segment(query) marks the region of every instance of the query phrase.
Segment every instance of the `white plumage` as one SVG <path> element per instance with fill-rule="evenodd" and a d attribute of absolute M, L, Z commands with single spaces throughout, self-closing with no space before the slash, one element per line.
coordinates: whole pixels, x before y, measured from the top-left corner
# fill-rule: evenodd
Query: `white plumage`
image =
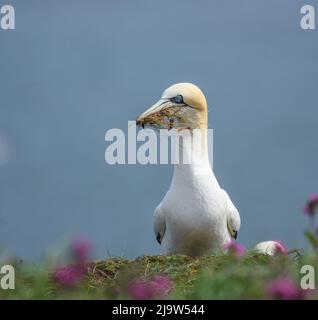
<path fill-rule="evenodd" d="M 196 174 L 196 167 L 191 165 L 175 165 L 173 177 L 171 185 L 166 195 L 155 211 L 154 218 L 154 231 L 157 238 L 161 240 L 162 245 L 166 254 L 180 253 L 195 256 L 224 250 L 225 244 L 229 242 L 233 236 L 233 232 L 238 232 L 240 227 L 240 219 L 239 214 L 225 191 L 221 189 L 212 171 L 208 166 Z"/>
<path fill-rule="evenodd" d="M 178 123 L 179 129 L 201 129 L 203 142 L 202 152 L 194 152 L 191 137 L 183 139 L 179 147 L 184 152 L 192 153 L 191 164 L 174 164 L 174 172 L 170 187 L 163 199 L 156 209 L 154 215 L 154 230 L 157 241 L 161 243 L 166 254 L 185 254 L 194 256 L 223 251 L 225 246 L 231 239 L 236 237 L 240 227 L 240 216 L 228 195 L 220 186 L 210 166 L 207 147 L 207 106 L 205 98 L 200 89 L 193 84 L 181 83 L 172 86 L 165 91 L 160 100 L 137 119 L 138 124 L 153 124 L 151 117 L 160 115 L 160 112 L 166 114 L 174 108 L 179 108 L 181 112 L 173 113 L 169 122 Z"/>
<path fill-rule="evenodd" d="M 273 256 L 277 254 L 282 254 L 280 253 L 286 254 L 287 252 L 287 248 L 285 248 L 283 244 L 277 241 L 263 241 L 259 243 L 252 249 L 257 253 L 262 254 Z"/>

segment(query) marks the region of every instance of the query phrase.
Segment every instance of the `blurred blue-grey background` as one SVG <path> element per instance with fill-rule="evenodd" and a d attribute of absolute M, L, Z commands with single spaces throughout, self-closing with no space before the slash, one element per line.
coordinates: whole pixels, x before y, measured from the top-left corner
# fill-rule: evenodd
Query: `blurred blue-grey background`
<path fill-rule="evenodd" d="M 106 248 L 113 255 L 135 256 L 160 253 L 152 232 L 152 213 L 168 188 L 173 167 L 165 165 L 142 166 L 138 165 L 109 166 L 104 160 L 106 130 L 113 128 L 127 129 L 127 121 L 134 119 L 158 98 L 166 87 L 176 82 L 194 82 L 205 92 L 209 103 L 209 126 L 214 129 L 214 170 L 221 184 L 229 193 L 240 211 L 243 220 L 239 241 L 250 247 L 259 240 L 280 239 L 290 247 L 304 247 L 303 231 L 308 223 L 301 210 L 308 194 L 318 190 L 317 169 L 318 92 L 317 88 L 318 66 L 318 31 L 305 31 L 300 28 L 300 7 L 313 1 L 284 0 L 152 1 L 82 1 L 0 0 L 0 4 L 14 4 L 16 12 L 16 31 L 0 31 L 0 244 L 22 258 L 36 259 L 42 255 L 48 246 L 73 235 L 84 235 L 94 243 L 96 257 L 107 257 Z"/>

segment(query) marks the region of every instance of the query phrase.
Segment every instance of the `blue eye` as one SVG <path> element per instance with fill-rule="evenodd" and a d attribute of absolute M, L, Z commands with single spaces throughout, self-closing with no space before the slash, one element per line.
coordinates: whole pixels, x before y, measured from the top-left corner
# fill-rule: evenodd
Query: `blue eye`
<path fill-rule="evenodd" d="M 178 104 L 179 104 L 183 103 L 183 99 L 182 95 L 177 95 L 177 96 L 173 98 L 173 101 Z"/>

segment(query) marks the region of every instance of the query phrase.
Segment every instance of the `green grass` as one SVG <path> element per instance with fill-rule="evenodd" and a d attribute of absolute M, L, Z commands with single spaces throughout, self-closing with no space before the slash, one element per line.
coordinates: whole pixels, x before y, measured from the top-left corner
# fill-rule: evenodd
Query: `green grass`
<path fill-rule="evenodd" d="M 266 292 L 266 288 L 271 281 L 279 277 L 291 277 L 298 286 L 301 278 L 300 269 L 304 264 L 312 264 L 317 272 L 318 266 L 317 256 L 304 255 L 300 256 L 295 252 L 285 256 L 270 257 L 249 252 L 240 260 L 230 255 L 205 256 L 200 258 L 192 258 L 185 256 L 145 256 L 132 260 L 114 258 L 88 263 L 88 273 L 81 283 L 73 288 L 65 288 L 53 282 L 51 274 L 53 269 L 46 264 L 41 265 L 15 264 L 16 273 L 15 290 L 0 290 L 0 299 L 130 299 L 128 287 L 134 279 L 151 279 L 154 275 L 161 274 L 168 275 L 174 282 L 173 288 L 170 292 L 168 298 L 177 299 L 265 299 L 269 298 Z M 315 299 L 315 294 L 310 296 Z"/>

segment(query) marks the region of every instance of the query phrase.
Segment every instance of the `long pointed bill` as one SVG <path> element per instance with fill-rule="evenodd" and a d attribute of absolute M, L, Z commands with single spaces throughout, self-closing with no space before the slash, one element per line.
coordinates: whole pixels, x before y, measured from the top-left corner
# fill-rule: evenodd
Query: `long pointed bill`
<path fill-rule="evenodd" d="M 166 108 L 169 101 L 168 99 L 161 99 L 158 101 L 152 106 L 137 118 L 137 125 L 139 124 L 143 124 L 145 119 L 150 116 L 159 112 Z"/>

